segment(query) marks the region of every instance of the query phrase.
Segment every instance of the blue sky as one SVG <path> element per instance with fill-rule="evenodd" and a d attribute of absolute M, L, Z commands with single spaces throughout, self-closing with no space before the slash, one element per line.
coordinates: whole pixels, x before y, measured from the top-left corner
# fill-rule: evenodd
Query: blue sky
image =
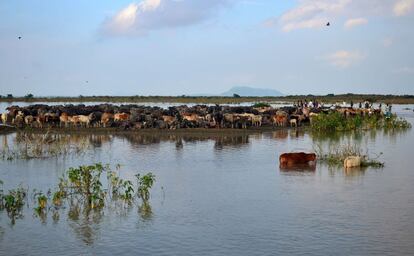
<path fill-rule="evenodd" d="M 287 94 L 369 93 L 414 94 L 414 0 L 193 0 L 157 0 L 131 1 L 87 0 L 56 1 L 14 0 L 0 2 L 0 94 L 24 95 L 30 92 L 36 95 L 146 95 L 219 94 L 234 86 L 245 86 L 276 89 Z"/>

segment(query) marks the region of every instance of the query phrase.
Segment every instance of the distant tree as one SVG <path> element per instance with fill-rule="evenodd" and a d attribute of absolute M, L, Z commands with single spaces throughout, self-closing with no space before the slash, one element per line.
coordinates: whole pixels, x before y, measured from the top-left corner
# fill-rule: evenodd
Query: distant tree
<path fill-rule="evenodd" d="M 331 93 L 332 94 L 327 94 L 327 97 L 334 97 L 335 95 Z"/>
<path fill-rule="evenodd" d="M 12 97 L 13 99 L 13 95 L 11 94 L 7 94 L 7 98 L 11 99 Z"/>
<path fill-rule="evenodd" d="M 233 96 L 235 98 L 239 98 L 242 97 L 238 94 L 234 93 Z"/>
<path fill-rule="evenodd" d="M 1 96 L 0 94 L 0 98 L 3 98 L 2 94 Z"/>
<path fill-rule="evenodd" d="M 34 95 L 30 93 L 26 95 L 23 97 L 27 99 L 31 99 L 35 96 Z"/>

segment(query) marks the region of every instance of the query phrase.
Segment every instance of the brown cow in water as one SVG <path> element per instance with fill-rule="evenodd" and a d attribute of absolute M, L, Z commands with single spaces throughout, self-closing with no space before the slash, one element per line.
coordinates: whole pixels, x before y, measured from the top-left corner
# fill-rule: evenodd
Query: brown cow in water
<path fill-rule="evenodd" d="M 289 167 L 299 165 L 309 165 L 311 162 L 313 166 L 314 165 L 316 161 L 316 154 L 312 153 L 307 154 L 309 153 L 299 152 L 301 153 L 285 153 L 279 156 L 280 167 Z"/>

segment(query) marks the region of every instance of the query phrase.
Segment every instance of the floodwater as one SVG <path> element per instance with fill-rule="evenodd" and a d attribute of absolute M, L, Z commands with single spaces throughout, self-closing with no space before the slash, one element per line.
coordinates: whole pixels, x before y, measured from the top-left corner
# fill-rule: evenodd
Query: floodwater
<path fill-rule="evenodd" d="M 44 159 L 20 160 L 0 160 L 0 180 L 4 181 L 6 190 L 21 184 L 31 189 L 46 190 L 54 187 L 62 173 L 70 167 L 98 162 L 123 165 L 120 176 L 130 179 L 137 173 L 154 172 L 157 180 L 152 190 L 150 202 L 152 212 L 144 215 L 135 208 L 122 211 L 109 209 L 99 214 L 83 212 L 77 217 L 63 212 L 58 220 L 53 220 L 50 214 L 42 220 L 35 216 L 32 206 L 24 209 L 24 217 L 12 225 L 6 213 L 0 213 L 0 255 L 228 255 L 414 255 L 414 171 L 412 165 L 414 138 L 414 129 L 404 131 L 368 131 L 357 133 L 338 133 L 333 136 L 312 134 L 304 131 L 286 130 L 258 133 L 157 134 L 139 133 L 111 134 L 81 134 L 71 135 L 72 140 L 85 142 L 88 146 L 84 153 Z M 282 171 L 278 166 L 278 157 L 282 152 L 301 151 L 312 151 L 319 146 L 335 148 L 348 144 L 356 144 L 385 163 L 385 167 L 380 169 L 370 168 L 362 170 L 345 171 L 340 167 L 331 167 L 318 162 L 315 170 Z M 414 125 L 414 111 L 402 109 L 414 106 L 394 106 L 394 110 Z M 14 146 L 16 134 L 0 135 L 1 147 Z"/>

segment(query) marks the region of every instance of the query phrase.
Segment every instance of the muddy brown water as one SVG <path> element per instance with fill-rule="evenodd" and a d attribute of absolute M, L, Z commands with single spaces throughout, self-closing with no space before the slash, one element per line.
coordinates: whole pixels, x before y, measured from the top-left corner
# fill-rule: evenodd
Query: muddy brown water
<path fill-rule="evenodd" d="M 54 221 L 50 213 L 44 221 L 34 216 L 32 207 L 24 208 L 24 217 L 12 225 L 4 212 L 0 213 L 0 255 L 247 255 L 333 255 L 414 255 L 414 179 L 413 160 L 414 128 L 406 131 L 372 131 L 315 135 L 306 131 L 286 130 L 245 133 L 201 133 L 175 134 L 163 133 L 93 134 L 83 133 L 70 135 L 72 142 L 84 142 L 88 147 L 84 153 L 43 159 L 0 161 L 0 180 L 4 181 L 6 190 L 22 184 L 33 189 L 47 190 L 54 187 L 62 173 L 69 167 L 99 162 L 122 165 L 121 177 L 132 179 L 135 173 L 153 172 L 157 179 L 150 202 L 152 212 L 142 216 L 135 207 L 125 211 L 107 209 L 100 214 L 82 213 L 75 218 L 66 212 L 62 212 L 58 221 Z M 279 170 L 278 157 L 282 152 L 301 151 L 311 151 L 318 146 L 335 148 L 347 144 L 355 144 L 368 151 L 372 157 L 381 153 L 380 160 L 386 163 L 384 168 L 345 171 L 340 167 L 330 167 L 319 162 L 315 169 L 289 171 Z M 1 151 L 6 145 L 12 147 L 15 143 L 16 133 L 0 135 Z M 408 106 L 394 106 L 394 111 L 414 124 L 414 112 L 402 109 Z"/>

